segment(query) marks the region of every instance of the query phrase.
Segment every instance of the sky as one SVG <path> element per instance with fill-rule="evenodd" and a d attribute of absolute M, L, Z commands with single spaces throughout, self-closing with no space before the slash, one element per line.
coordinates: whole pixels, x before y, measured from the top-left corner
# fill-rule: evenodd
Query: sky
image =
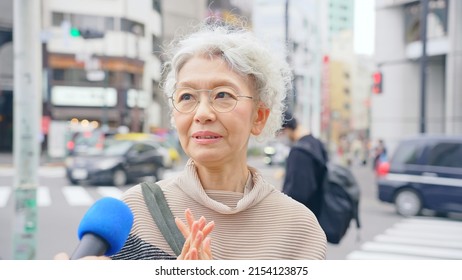
<path fill-rule="evenodd" d="M 359 54 L 374 55 L 375 17 L 375 0 L 355 0 L 355 15 L 354 44 L 355 52 Z"/>

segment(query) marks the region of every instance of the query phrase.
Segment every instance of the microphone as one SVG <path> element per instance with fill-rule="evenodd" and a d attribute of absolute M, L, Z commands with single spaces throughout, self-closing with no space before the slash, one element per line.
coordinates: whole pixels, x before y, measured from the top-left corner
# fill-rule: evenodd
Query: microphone
<path fill-rule="evenodd" d="M 133 215 L 127 204 L 120 200 L 110 197 L 104 197 L 96 202 L 88 210 L 80 222 L 78 230 L 78 235 L 80 242 L 70 258 L 72 260 L 76 260 L 86 256 L 100 256 L 104 255 L 109 256 L 113 255 L 119 251 L 123 246 L 129 235 L 133 222 Z"/>

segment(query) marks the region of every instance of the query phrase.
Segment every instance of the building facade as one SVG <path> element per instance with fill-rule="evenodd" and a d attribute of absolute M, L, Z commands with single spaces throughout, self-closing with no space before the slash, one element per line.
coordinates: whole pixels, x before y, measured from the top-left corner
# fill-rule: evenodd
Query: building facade
<path fill-rule="evenodd" d="M 372 139 L 384 139 L 392 151 L 401 138 L 423 132 L 433 134 L 462 134 L 462 78 L 462 58 L 460 54 L 462 50 L 462 2 L 454 0 L 429 0 L 428 5 L 426 43 L 426 67 L 422 68 L 421 60 L 423 46 L 420 34 L 421 22 L 421 1 L 399 0 L 376 0 L 376 50 L 375 57 L 377 68 L 383 75 L 382 92 L 372 96 Z M 425 131 L 421 130 L 423 123 Z"/>
<path fill-rule="evenodd" d="M 162 41 L 161 0 L 149 0 L 73 1 L 44 0 L 40 2 L 41 12 L 41 33 L 36 36 L 42 43 L 42 61 L 43 71 L 35 74 L 42 78 L 42 86 L 36 90 L 43 93 L 41 134 L 45 140 L 42 147 L 48 150 L 48 146 L 57 147 L 52 156 L 64 156 L 64 145 L 69 129 L 76 127 L 70 124 L 92 124 L 96 127 L 115 127 L 126 126 L 133 131 L 143 131 L 158 123 L 161 116 L 159 106 L 155 106 L 154 96 L 158 95 L 161 69 L 160 53 Z M 13 49 L 12 36 L 13 24 L 12 1 L 0 1 L 0 132 L 2 136 L 0 142 L 0 150 L 12 152 L 13 108 L 14 89 L 13 84 Z M 48 143 L 47 139 L 54 139 L 54 143 Z"/>
<path fill-rule="evenodd" d="M 315 0 L 300 1 L 268 0 L 255 0 L 252 12 L 252 18 L 253 30 L 260 38 L 268 43 L 275 52 L 288 62 L 293 71 L 293 88 L 288 103 L 288 109 L 296 115 L 301 125 L 311 130 L 314 135 L 319 136 L 321 128 L 321 70 L 322 56 L 320 27 L 318 23 L 319 17 L 319 1 Z"/>
<path fill-rule="evenodd" d="M 72 119 L 95 121 L 110 127 L 127 126 L 133 131 L 142 131 L 145 124 L 144 111 L 150 103 L 160 80 L 161 64 L 157 45 L 161 43 L 161 16 L 159 7 L 155 5 L 156 1 L 143 0 L 129 1 L 124 0 L 102 1 L 63 1 L 43 0 L 43 29 L 46 35 L 44 45 L 44 66 L 48 84 L 48 92 L 45 93 L 44 116 L 49 116 L 52 121 L 68 121 Z"/>

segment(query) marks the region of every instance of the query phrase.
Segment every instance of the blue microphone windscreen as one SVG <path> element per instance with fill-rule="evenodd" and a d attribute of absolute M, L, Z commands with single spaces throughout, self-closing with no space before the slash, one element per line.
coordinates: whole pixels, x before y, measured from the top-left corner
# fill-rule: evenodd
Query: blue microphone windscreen
<path fill-rule="evenodd" d="M 109 197 L 104 197 L 91 206 L 81 220 L 78 230 L 78 236 L 80 240 L 85 234 L 90 233 L 94 234 L 105 240 L 108 243 L 109 247 L 105 254 L 106 256 L 110 256 L 118 252 L 123 246 L 127 239 L 133 224 L 133 215 L 130 209 L 123 201 Z"/>

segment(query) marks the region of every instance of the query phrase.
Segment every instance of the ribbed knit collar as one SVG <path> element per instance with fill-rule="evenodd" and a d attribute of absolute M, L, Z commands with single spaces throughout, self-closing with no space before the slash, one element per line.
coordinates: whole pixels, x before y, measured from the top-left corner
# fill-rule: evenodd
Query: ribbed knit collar
<path fill-rule="evenodd" d="M 257 170 L 249 166 L 250 175 L 246 185 L 243 197 L 240 199 L 235 207 L 230 207 L 209 197 L 203 188 L 198 176 L 194 162 L 190 159 L 189 159 L 182 174 L 178 178 L 178 184 L 182 191 L 184 192 L 194 200 L 208 208 L 209 208 L 222 214 L 234 214 L 245 210 L 257 204 L 273 191 L 277 191 L 274 187 L 266 182 L 257 171 Z"/>

